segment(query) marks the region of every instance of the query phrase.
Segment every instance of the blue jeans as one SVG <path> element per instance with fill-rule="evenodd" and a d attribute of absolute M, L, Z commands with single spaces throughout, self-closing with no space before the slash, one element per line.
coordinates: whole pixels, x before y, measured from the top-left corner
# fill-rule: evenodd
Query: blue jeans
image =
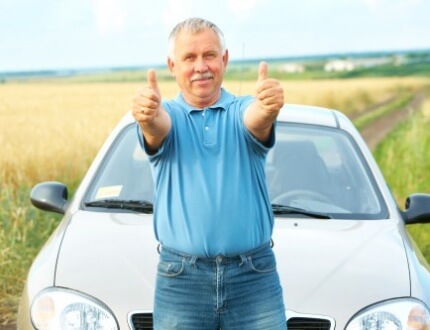
<path fill-rule="evenodd" d="M 177 329 L 192 330 L 227 330 L 231 329 L 250 330 L 286 330 L 285 308 L 283 303 L 282 290 L 276 268 L 275 256 L 269 243 L 245 254 L 232 257 L 219 256 L 214 258 L 207 258 L 187 255 L 165 247 L 161 248 L 156 284 L 154 307 L 154 329 L 159 330 Z"/>

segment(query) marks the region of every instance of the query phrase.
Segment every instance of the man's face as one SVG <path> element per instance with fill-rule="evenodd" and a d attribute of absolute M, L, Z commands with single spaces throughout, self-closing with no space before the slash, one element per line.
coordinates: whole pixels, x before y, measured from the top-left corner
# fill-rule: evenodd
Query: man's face
<path fill-rule="evenodd" d="M 173 73 L 187 103 L 196 107 L 201 108 L 214 104 L 220 96 L 221 87 L 228 60 L 228 52 L 222 53 L 222 49 L 216 33 L 210 29 L 205 29 L 195 34 L 193 34 L 183 30 L 177 37 L 175 45 L 174 60 L 168 59 L 169 70 Z"/>

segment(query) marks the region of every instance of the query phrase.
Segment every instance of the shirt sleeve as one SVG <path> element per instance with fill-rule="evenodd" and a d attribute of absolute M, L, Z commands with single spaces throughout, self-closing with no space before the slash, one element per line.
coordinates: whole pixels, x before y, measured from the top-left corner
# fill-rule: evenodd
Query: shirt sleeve
<path fill-rule="evenodd" d="M 168 144 L 172 134 L 173 129 L 173 125 L 172 127 L 161 145 L 155 153 L 154 153 L 148 149 L 143 136 L 143 132 L 139 125 L 136 123 L 137 134 L 139 143 L 144 152 L 147 154 L 149 161 L 154 160 L 160 157 L 163 153 L 166 147 L 166 144 Z"/>

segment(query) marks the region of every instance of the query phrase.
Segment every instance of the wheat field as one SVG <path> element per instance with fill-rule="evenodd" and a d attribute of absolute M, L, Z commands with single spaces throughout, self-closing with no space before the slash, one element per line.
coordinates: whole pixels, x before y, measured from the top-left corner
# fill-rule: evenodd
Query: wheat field
<path fill-rule="evenodd" d="M 81 176 L 98 149 L 115 124 L 130 108 L 131 100 L 137 88 L 146 84 L 127 83 L 47 84 L 0 84 L 0 142 L 1 148 L 0 171 L 0 183 L 17 187 L 24 183 L 31 184 L 40 181 L 52 179 L 61 179 L 68 181 Z M 325 106 L 337 109 L 351 116 L 364 110 L 372 104 L 382 101 L 403 90 L 418 90 L 429 82 L 424 79 L 409 78 L 401 79 L 384 78 L 382 79 L 369 79 L 283 82 L 286 102 Z M 251 82 L 225 82 L 224 86 L 234 94 L 253 94 L 255 84 Z M 175 96 L 178 90 L 174 82 L 160 83 L 162 97 L 170 98 Z"/>

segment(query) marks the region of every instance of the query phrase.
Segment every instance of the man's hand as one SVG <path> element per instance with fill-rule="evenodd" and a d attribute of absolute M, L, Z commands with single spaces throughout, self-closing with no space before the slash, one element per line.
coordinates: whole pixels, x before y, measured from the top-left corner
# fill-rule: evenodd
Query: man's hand
<path fill-rule="evenodd" d="M 142 131 L 147 150 L 155 152 L 161 145 L 171 128 L 171 120 L 169 115 L 165 109 L 161 105 L 161 94 L 158 85 L 155 70 L 148 70 L 147 75 L 147 87 L 142 89 L 138 89 L 134 98 L 133 97 L 132 112 L 133 116 L 138 123 Z"/>
<path fill-rule="evenodd" d="M 259 71 L 258 78 L 256 86 L 256 99 L 261 109 L 269 113 L 275 112 L 277 114 L 283 105 L 284 103 L 284 98 L 283 89 L 279 81 L 275 79 L 268 78 L 268 66 L 266 62 L 261 62 L 259 66 Z"/>
<path fill-rule="evenodd" d="M 268 78 L 268 68 L 267 63 L 261 62 L 259 67 L 258 78 L 256 85 L 256 96 L 255 100 L 247 109 L 244 116 L 244 122 L 249 131 L 259 140 L 262 142 L 268 141 L 273 124 L 280 110 L 284 104 L 284 96 L 283 89 L 280 82 L 276 79 Z"/>
<path fill-rule="evenodd" d="M 147 87 L 142 89 L 138 89 L 134 98 L 133 103 L 132 112 L 135 119 L 140 124 L 147 125 L 152 123 L 159 113 L 161 106 L 161 94 L 159 90 L 155 70 L 148 70 L 147 75 Z"/>

